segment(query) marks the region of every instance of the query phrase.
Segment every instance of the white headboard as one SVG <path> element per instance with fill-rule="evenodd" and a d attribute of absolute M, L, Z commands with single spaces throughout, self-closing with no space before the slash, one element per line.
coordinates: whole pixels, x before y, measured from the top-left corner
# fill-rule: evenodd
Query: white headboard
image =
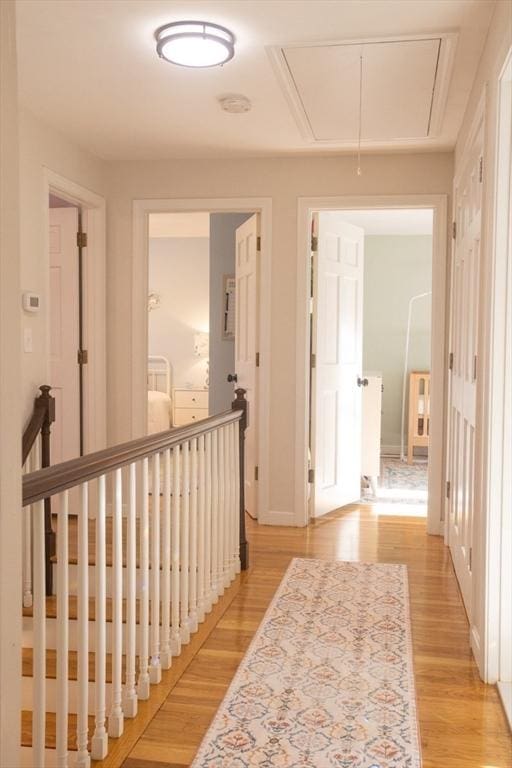
<path fill-rule="evenodd" d="M 168 359 L 164 356 L 150 355 L 148 358 L 147 381 L 147 386 L 148 390 L 158 391 L 166 393 L 171 398 L 172 386 L 172 367 Z"/>

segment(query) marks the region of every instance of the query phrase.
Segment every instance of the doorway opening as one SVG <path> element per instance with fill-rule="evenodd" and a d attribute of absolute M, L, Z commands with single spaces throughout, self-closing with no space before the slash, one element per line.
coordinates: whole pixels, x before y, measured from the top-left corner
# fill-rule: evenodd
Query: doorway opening
<path fill-rule="evenodd" d="M 49 214 L 49 372 L 55 404 L 55 421 L 51 434 L 51 451 L 52 463 L 59 463 L 84 454 L 84 382 L 83 367 L 86 361 L 83 344 L 84 331 L 83 312 L 83 248 L 85 243 L 82 226 L 82 211 L 80 206 L 50 192 L 48 200 Z"/>
<path fill-rule="evenodd" d="M 430 411 L 432 269 L 432 237 L 433 213 L 431 209 L 345 210 L 315 212 L 312 217 L 311 388 L 310 444 L 312 492 L 310 496 L 310 516 L 315 517 L 350 503 L 359 502 L 375 504 L 379 513 L 426 516 L 427 508 Z"/>
<path fill-rule="evenodd" d="M 147 432 L 152 433 L 189 424 L 230 409 L 237 386 L 245 389 L 251 415 L 246 432 L 246 511 L 253 517 L 257 516 L 257 482 L 258 472 L 257 448 L 258 380 L 258 298 L 260 235 L 259 213 L 250 212 L 230 212 L 189 211 L 185 212 L 148 213 L 147 382 Z"/>
<path fill-rule="evenodd" d="M 48 287 L 47 318 L 47 337 L 46 342 L 47 378 L 56 400 L 56 419 L 52 427 L 51 460 L 53 464 L 104 448 L 106 444 L 106 281 L 105 258 L 105 201 L 103 197 L 45 168 L 42 203 L 47 214 L 46 268 L 48 272 Z"/>

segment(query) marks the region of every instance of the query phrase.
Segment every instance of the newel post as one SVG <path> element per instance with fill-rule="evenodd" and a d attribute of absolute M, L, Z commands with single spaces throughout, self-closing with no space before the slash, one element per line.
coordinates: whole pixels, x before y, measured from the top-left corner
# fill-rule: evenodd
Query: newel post
<path fill-rule="evenodd" d="M 248 567 L 249 561 L 248 543 L 246 538 L 245 515 L 245 431 L 247 427 L 248 411 L 248 403 L 245 398 L 246 390 L 238 387 L 235 391 L 236 397 L 232 404 L 232 409 L 242 411 L 242 415 L 239 424 L 239 457 L 240 465 L 239 469 L 240 479 L 240 507 L 239 511 L 240 525 L 240 553 L 241 569 L 245 571 Z"/>
<path fill-rule="evenodd" d="M 55 398 L 50 395 L 51 387 L 43 384 L 40 388 L 41 393 L 36 399 L 36 406 L 40 408 L 44 409 L 45 415 L 41 431 L 41 467 L 45 468 L 51 465 L 50 441 L 51 425 L 55 420 Z M 53 592 L 53 572 L 51 558 L 55 555 L 56 549 L 56 535 L 52 525 L 51 498 L 45 498 L 44 503 L 45 525 L 45 549 L 46 593 L 49 597 Z"/>

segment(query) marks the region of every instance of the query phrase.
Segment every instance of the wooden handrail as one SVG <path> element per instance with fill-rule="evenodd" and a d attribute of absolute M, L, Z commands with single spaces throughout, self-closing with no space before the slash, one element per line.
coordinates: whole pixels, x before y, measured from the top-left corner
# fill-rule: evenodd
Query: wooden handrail
<path fill-rule="evenodd" d="M 245 412 L 237 407 L 217 415 L 209 417 L 191 425 L 175 428 L 133 440 L 74 459 L 25 475 L 23 479 L 23 507 L 31 504 L 101 476 L 107 473 L 167 449 L 175 447 L 186 441 L 207 433 L 227 424 L 244 419 Z"/>

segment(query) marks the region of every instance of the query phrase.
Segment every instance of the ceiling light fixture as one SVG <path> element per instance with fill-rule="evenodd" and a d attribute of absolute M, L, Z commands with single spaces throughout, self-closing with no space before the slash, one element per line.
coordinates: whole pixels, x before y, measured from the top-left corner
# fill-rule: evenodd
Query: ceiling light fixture
<path fill-rule="evenodd" d="M 213 23 L 198 21 L 180 21 L 164 25 L 155 31 L 155 36 L 157 43 L 156 49 L 159 56 L 169 62 L 180 66 L 202 68 L 222 65 L 231 60 L 234 55 L 235 37 L 231 31 L 224 27 Z"/>

